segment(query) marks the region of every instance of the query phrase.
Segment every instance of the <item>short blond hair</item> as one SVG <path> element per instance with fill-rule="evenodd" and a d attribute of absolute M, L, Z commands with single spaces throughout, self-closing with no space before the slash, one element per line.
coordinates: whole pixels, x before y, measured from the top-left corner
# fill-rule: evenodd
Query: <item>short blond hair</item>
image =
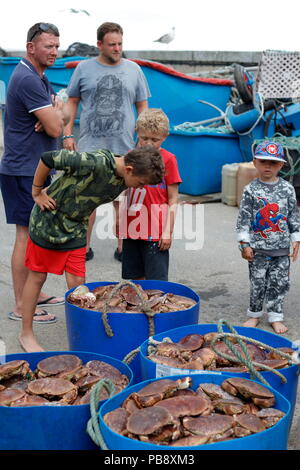
<path fill-rule="evenodd" d="M 160 135 L 168 135 L 169 131 L 169 120 L 166 114 L 161 109 L 157 108 L 147 108 L 140 113 L 137 119 L 136 124 L 136 130 L 139 131 L 144 130 L 159 134 Z"/>

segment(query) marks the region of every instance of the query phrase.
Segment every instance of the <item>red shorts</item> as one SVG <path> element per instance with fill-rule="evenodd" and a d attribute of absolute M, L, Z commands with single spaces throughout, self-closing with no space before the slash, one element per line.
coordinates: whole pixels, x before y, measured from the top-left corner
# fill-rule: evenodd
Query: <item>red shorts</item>
<path fill-rule="evenodd" d="M 69 273 L 79 277 L 85 277 L 86 247 L 67 251 L 62 251 L 46 249 L 38 246 L 28 237 L 25 258 L 25 266 L 32 271 L 51 273 L 61 275 L 66 271 Z"/>

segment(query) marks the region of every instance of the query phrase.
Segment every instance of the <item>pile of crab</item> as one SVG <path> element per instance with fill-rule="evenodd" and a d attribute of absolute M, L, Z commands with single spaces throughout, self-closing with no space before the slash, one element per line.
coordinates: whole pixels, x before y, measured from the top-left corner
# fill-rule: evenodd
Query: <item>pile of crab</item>
<path fill-rule="evenodd" d="M 194 446 L 242 437 L 257 433 L 271 427 L 286 414 L 273 407 L 275 403 L 275 396 L 269 389 L 255 382 L 241 378 L 228 378 L 219 385 L 212 383 L 202 383 L 195 391 L 191 389 L 192 377 L 184 377 L 176 380 L 164 379 L 152 382 L 137 392 L 131 393 L 119 407 L 103 416 L 104 421 L 111 430 L 125 437 L 159 445 L 178 446 Z"/>
<path fill-rule="evenodd" d="M 192 334 L 184 336 L 177 342 L 173 342 L 168 338 L 160 342 L 152 340 L 149 348 L 150 352 L 147 357 L 155 363 L 162 364 L 174 368 L 202 370 L 237 372 L 247 372 L 248 368 L 243 363 L 239 363 L 236 356 L 224 342 L 223 339 L 218 339 L 219 334 L 215 332 L 211 332 L 203 335 L 197 334 Z M 257 370 L 265 370 L 264 365 L 273 369 L 278 369 L 286 367 L 290 365 L 289 356 L 292 357 L 295 352 L 292 348 L 285 347 L 273 348 L 271 352 L 261 346 L 249 343 L 244 343 L 249 356 L 254 363 Z M 240 344 L 234 344 L 234 347 L 243 358 L 245 355 Z M 231 338 L 231 342 L 236 342 L 236 338 Z M 226 359 L 223 354 L 230 357 Z"/>
<path fill-rule="evenodd" d="M 120 313 L 140 313 L 145 310 L 145 305 L 147 310 L 159 313 L 170 312 L 185 310 L 196 304 L 195 301 L 187 297 L 178 295 L 171 293 L 166 293 L 157 289 L 144 289 L 140 286 L 133 287 L 129 285 L 123 286 L 112 295 L 112 290 L 116 287 L 113 283 L 107 285 L 97 287 L 91 291 L 86 285 L 79 286 L 68 296 L 67 301 L 80 307 L 85 309 L 89 309 L 101 312 L 106 306 L 109 312 Z"/>
<path fill-rule="evenodd" d="M 128 378 L 112 365 L 98 360 L 92 360 L 84 364 L 78 356 L 70 354 L 50 356 L 42 360 L 38 363 L 35 372 L 31 371 L 29 363 L 25 360 L 14 360 L 0 365 L 0 406 L 11 406 L 18 407 L 23 406 L 60 405 L 77 405 L 89 403 L 90 394 L 92 386 L 104 378 L 108 378 L 115 384 L 115 393 L 118 393 L 128 385 Z M 103 400 L 108 398 L 108 393 L 104 389 L 99 399 Z"/>

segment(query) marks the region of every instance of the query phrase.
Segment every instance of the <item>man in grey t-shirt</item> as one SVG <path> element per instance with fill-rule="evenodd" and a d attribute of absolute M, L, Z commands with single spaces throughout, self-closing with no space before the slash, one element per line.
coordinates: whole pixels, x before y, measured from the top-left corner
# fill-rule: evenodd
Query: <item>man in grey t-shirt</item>
<path fill-rule="evenodd" d="M 127 59 L 122 58 L 122 52 L 123 30 L 119 24 L 106 22 L 97 29 L 97 43 L 100 53 L 98 57 L 82 61 L 76 67 L 67 90 L 68 96 L 68 106 L 71 116 L 70 123 L 64 128 L 63 145 L 66 150 L 92 151 L 102 148 L 108 149 L 117 154 L 124 154 L 135 146 L 134 140 L 135 118 L 135 108 L 138 115 L 148 106 L 148 100 L 150 93 L 146 79 L 140 67 L 135 63 Z M 76 145 L 73 133 L 73 128 L 79 104 L 81 105 L 79 141 Z M 92 213 L 87 240 L 87 259 L 92 259 L 93 253 L 90 244 L 91 233 L 96 214 Z"/>

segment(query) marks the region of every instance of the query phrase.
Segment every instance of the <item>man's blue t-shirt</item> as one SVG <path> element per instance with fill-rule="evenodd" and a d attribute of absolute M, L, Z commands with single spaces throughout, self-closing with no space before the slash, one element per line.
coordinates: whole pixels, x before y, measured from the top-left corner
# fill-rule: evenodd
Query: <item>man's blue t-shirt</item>
<path fill-rule="evenodd" d="M 51 95 L 55 94 L 51 85 L 45 75 L 41 78 L 32 64 L 27 59 L 22 59 L 15 69 L 8 84 L 4 122 L 4 152 L 0 167 L 0 173 L 8 175 L 25 176 L 33 176 L 42 153 L 46 151 L 57 150 L 57 139 L 51 137 L 45 132 L 35 132 L 35 125 L 37 121 L 34 111 L 47 107 L 52 106 L 52 100 Z"/>

